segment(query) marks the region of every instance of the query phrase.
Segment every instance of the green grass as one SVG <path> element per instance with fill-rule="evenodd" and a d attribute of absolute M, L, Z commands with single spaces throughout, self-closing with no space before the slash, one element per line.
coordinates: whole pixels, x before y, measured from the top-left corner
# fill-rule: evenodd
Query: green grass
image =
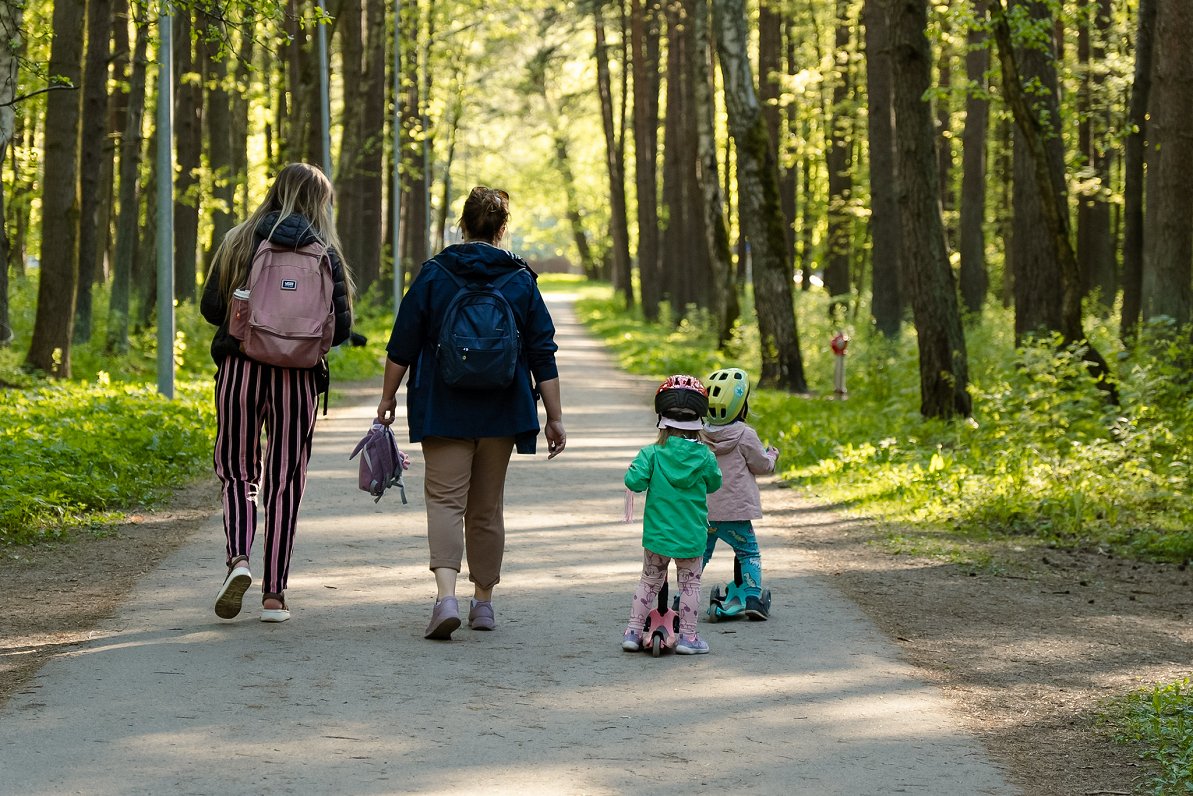
<path fill-rule="evenodd" d="M 1086 328 L 1121 380 L 1122 404 L 1112 407 L 1086 376 L 1078 351 L 1057 351 L 1051 340 L 1017 350 L 1012 342 L 1010 312 L 995 307 L 967 327 L 973 419 L 951 422 L 925 420 L 920 416 L 917 356 L 913 328 L 896 341 L 885 340 L 863 323 L 830 324 L 826 300 L 818 294 L 799 294 L 798 317 L 809 396 L 757 389 L 751 399 L 751 421 L 765 441 L 782 449 L 781 475 L 854 512 L 876 517 L 891 528 L 891 548 L 908 552 L 948 548 L 953 559 L 960 544 L 1002 539 L 1072 546 L 1108 546 L 1130 555 L 1167 560 L 1193 558 L 1193 500 L 1188 463 L 1193 460 L 1193 389 L 1181 370 L 1179 348 L 1148 340 L 1135 354 L 1122 351 L 1111 330 L 1091 317 Z M 705 375 L 716 367 L 737 365 L 758 376 L 759 360 L 756 330 L 741 327 L 726 350 L 718 352 L 707 324 L 697 317 L 648 325 L 638 313 L 626 313 L 608 289 L 578 303 L 583 320 L 612 347 L 625 370 L 661 378 L 676 371 Z M 848 401 L 831 400 L 833 360 L 827 343 L 839 328 L 853 338 L 847 359 Z"/>
<path fill-rule="evenodd" d="M 1119 742 L 1136 746 L 1140 751 L 1140 758 L 1154 762 L 1159 771 L 1145 784 L 1147 791 L 1158 796 L 1193 793 L 1193 686 L 1187 678 L 1177 682 L 1141 689 L 1114 706 L 1109 721 L 1117 730 L 1116 737 Z"/>

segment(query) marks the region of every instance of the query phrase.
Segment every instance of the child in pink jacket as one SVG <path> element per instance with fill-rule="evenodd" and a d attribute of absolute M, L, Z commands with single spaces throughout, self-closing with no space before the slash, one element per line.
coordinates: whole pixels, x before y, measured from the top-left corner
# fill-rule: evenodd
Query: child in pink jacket
<path fill-rule="evenodd" d="M 763 446 L 755 430 L 745 422 L 748 412 L 749 378 L 745 371 L 737 368 L 727 368 L 713 372 L 706 382 L 709 392 L 709 413 L 701 437 L 714 453 L 723 476 L 722 488 L 707 495 L 709 533 L 702 563 L 707 566 L 718 540 L 723 540 L 733 548 L 741 571 L 742 589 L 745 597 L 744 614 L 751 620 L 767 620 L 769 613 L 769 595 L 763 595 L 760 551 L 751 521 L 762 517 L 760 495 L 755 476 L 773 472 L 779 452 L 776 448 Z"/>

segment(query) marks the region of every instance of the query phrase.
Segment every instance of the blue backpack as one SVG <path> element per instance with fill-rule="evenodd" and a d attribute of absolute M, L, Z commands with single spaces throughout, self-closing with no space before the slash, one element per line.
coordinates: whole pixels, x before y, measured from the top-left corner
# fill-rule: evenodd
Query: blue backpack
<path fill-rule="evenodd" d="M 445 310 L 436 346 L 439 373 L 446 384 L 455 388 L 477 390 L 503 389 L 512 383 L 521 349 L 520 333 L 512 306 L 502 293 L 501 288 L 523 269 L 518 268 L 491 282 L 465 281 L 440 264 L 441 268 L 459 288 Z"/>

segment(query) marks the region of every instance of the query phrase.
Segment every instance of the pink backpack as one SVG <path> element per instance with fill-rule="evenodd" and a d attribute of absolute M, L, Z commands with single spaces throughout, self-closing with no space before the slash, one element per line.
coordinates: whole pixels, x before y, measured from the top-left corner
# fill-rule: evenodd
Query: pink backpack
<path fill-rule="evenodd" d="M 313 368 L 330 349 L 335 327 L 333 304 L 334 281 L 327 247 L 317 242 L 294 248 L 265 240 L 259 246 L 254 257 L 247 285 L 233 294 L 228 332 L 241 342 L 241 350 L 246 356 L 263 363 L 282 367 Z"/>

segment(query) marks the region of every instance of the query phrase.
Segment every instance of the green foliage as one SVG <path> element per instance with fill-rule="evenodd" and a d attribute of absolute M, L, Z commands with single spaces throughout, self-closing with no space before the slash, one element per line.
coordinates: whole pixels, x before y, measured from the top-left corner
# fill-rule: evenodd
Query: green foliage
<path fill-rule="evenodd" d="M 807 397 L 757 389 L 751 399 L 751 421 L 765 441 L 780 448 L 784 478 L 811 486 L 825 497 L 901 527 L 891 547 L 909 552 L 948 548 L 947 542 L 929 540 L 942 534 L 969 540 L 1030 536 L 1050 544 L 1108 546 L 1136 555 L 1176 561 L 1193 557 L 1193 511 L 1188 464 L 1193 453 L 1193 393 L 1178 343 L 1143 342 L 1134 353 L 1117 352 L 1122 405 L 1111 407 L 1090 380 L 1078 350 L 1057 348 L 1056 340 L 1040 340 L 1016 350 L 1009 331 L 1013 326 L 1006 310 L 993 308 L 967 330 L 974 420 L 950 423 L 922 419 L 914 331 L 893 342 L 866 328 L 844 329 L 853 338 L 847 359 L 848 401 L 830 400 L 833 360 L 827 344 L 833 332 L 822 295 L 800 294 L 799 318 L 805 369 L 812 392 Z M 669 372 L 688 371 L 703 374 L 720 365 L 737 364 L 758 377 L 757 343 L 747 332 L 738 335 L 730 352 L 716 352 L 712 335 L 696 321 L 653 325 L 625 313 L 607 296 L 581 301 L 579 310 L 593 330 L 609 342 L 627 370 L 661 377 Z M 1102 352 L 1114 352 L 1108 331 L 1093 318 L 1086 322 Z"/>
<path fill-rule="evenodd" d="M 23 390 L 7 389 L 0 397 L 0 543 L 24 543 L 63 535 L 68 529 L 115 519 L 118 510 L 152 501 L 210 467 L 214 414 L 210 383 L 183 382 L 174 401 L 165 400 L 152 386 L 141 384 L 114 384 L 104 376 L 94 382 L 36 383 Z"/>
<path fill-rule="evenodd" d="M 1187 678 L 1176 682 L 1140 690 L 1130 695 L 1118 709 L 1119 715 L 1110 720 L 1119 729 L 1116 738 L 1119 742 L 1139 746 L 1141 758 L 1154 761 L 1159 767 L 1159 772 L 1147 784 L 1149 791 L 1157 796 L 1193 793 L 1193 687 Z"/>

